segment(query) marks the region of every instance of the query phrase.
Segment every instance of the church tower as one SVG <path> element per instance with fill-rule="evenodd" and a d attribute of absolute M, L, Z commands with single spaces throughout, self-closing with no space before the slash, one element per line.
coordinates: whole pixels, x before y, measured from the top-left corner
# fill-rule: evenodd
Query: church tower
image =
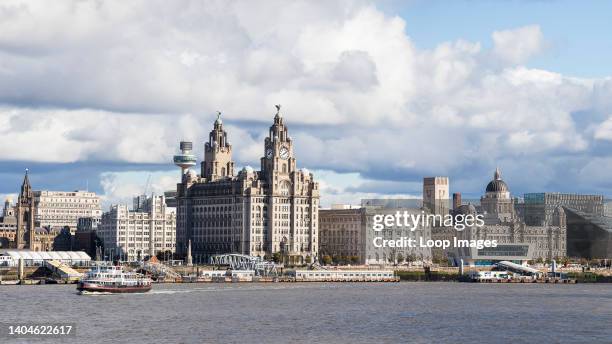
<path fill-rule="evenodd" d="M 201 176 L 207 181 L 213 181 L 227 177 L 234 177 L 234 163 L 231 155 L 232 151 L 232 147 L 227 138 L 227 133 L 224 131 L 221 118 L 221 112 L 218 112 L 216 121 L 214 123 L 214 127 L 209 136 L 209 141 L 205 143 L 205 149 L 204 160 L 201 165 Z"/>
<path fill-rule="evenodd" d="M 34 222 L 34 205 L 33 192 L 29 180 L 27 168 L 26 170 L 24 180 L 22 184 L 16 207 L 17 228 L 16 239 L 16 245 L 18 249 L 24 249 L 26 248 L 33 249 L 35 231 Z"/>
<path fill-rule="evenodd" d="M 276 105 L 277 112 L 274 118 L 274 122 L 269 131 L 269 136 L 265 138 L 264 152 L 264 156 L 261 160 L 261 170 L 272 187 L 274 193 L 285 193 L 287 188 L 291 173 L 296 171 L 296 159 L 294 158 L 293 143 L 292 139 L 289 137 L 287 127 L 283 124 L 283 119 L 280 113 L 281 105 Z"/>

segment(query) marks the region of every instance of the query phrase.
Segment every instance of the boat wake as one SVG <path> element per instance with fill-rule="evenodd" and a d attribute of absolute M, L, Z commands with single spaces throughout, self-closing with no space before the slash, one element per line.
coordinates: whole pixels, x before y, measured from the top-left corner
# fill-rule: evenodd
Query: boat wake
<path fill-rule="evenodd" d="M 147 293 L 148 295 L 153 294 L 172 294 L 185 293 L 189 293 L 195 291 L 197 291 L 193 289 L 189 290 L 153 290 Z"/>
<path fill-rule="evenodd" d="M 88 291 L 82 290 L 84 291 L 78 291 L 77 294 L 82 295 L 111 295 L 115 293 L 107 292 L 92 291 Z"/>
<path fill-rule="evenodd" d="M 152 290 L 142 295 L 149 295 L 178 294 L 198 292 L 227 292 L 252 291 L 284 290 L 285 289 L 298 289 L 305 288 L 308 286 L 282 285 L 277 284 L 271 285 L 272 284 L 257 286 L 240 287 L 220 284 L 224 287 L 220 287 L 216 284 L 210 284 L 206 287 L 194 287 L 187 289 L 172 289 Z"/>

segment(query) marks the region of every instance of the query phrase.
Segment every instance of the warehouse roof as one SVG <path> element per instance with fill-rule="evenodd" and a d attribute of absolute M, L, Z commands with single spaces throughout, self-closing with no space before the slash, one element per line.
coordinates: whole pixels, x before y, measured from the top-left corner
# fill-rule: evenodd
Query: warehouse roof
<path fill-rule="evenodd" d="M 82 251 L 42 251 L 20 250 L 0 250 L 0 255 L 9 256 L 16 260 L 20 259 L 29 260 L 61 260 L 84 261 L 88 261 L 92 258 L 86 253 Z"/>

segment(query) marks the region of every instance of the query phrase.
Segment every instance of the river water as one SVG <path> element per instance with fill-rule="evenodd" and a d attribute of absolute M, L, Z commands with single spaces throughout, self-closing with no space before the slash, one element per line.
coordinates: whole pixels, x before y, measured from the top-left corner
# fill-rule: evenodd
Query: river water
<path fill-rule="evenodd" d="M 612 284 L 551 285 L 547 284 L 492 284 L 403 282 L 399 283 L 287 283 L 265 284 L 177 284 L 155 285 L 153 290 L 146 294 L 114 295 L 77 295 L 74 285 L 0 286 L 0 324 L 41 323 L 72 323 L 76 325 L 76 338 L 0 338 L 0 343 L 300 343 L 455 343 L 472 342 L 501 343 L 612 343 Z"/>

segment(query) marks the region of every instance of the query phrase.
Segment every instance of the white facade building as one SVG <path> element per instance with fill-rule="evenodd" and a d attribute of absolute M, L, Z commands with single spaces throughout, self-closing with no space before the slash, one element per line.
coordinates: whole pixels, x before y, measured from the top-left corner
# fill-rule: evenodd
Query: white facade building
<path fill-rule="evenodd" d="M 196 262 L 205 261 L 215 254 L 234 253 L 263 257 L 280 254 L 283 261 L 291 264 L 314 261 L 318 255 L 318 221 L 319 187 L 312 173 L 305 169 L 298 169 L 294 149 L 294 141 L 289 135 L 280 112 L 280 104 L 263 145 L 263 155 L 259 172 L 246 166 L 236 175 L 232 158 L 232 148 L 220 117 L 215 121 L 214 126 L 204 147 L 204 160 L 201 164 L 201 175 L 190 169 L 183 169 L 183 162 L 178 164 L 184 171 L 181 182 L 177 186 L 178 231 L 178 252 L 185 256 L 190 241 Z"/>
<path fill-rule="evenodd" d="M 160 252 L 170 251 L 174 253 L 176 245 L 176 209 L 166 206 L 164 195 L 149 197 L 142 205 L 140 209 L 130 210 L 127 205 L 113 205 L 109 212 L 104 212 L 98 232 L 98 236 L 104 241 L 105 255 L 110 258 L 115 257 L 124 260 L 138 260 L 153 256 Z"/>
<path fill-rule="evenodd" d="M 102 214 L 100 197 L 93 192 L 81 191 L 74 191 L 70 192 L 60 191 L 34 191 L 35 227 L 69 227 L 73 235 L 76 231 L 79 218 L 90 217 L 94 219 L 100 219 Z"/>

